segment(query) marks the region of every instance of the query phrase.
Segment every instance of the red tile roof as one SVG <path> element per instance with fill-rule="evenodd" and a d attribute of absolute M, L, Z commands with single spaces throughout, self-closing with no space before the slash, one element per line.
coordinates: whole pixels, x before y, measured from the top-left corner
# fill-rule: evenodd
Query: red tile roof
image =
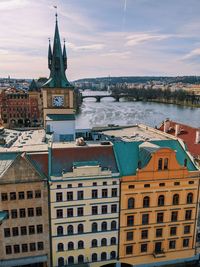
<path fill-rule="evenodd" d="M 168 121 L 170 122 L 169 126 L 169 130 L 167 133 L 172 135 L 175 136 L 175 126 L 178 124 L 180 127 L 180 132 L 177 137 L 183 140 L 187 146 L 189 152 L 195 157 L 196 157 L 200 156 L 200 143 L 195 143 L 196 135 L 196 131 L 200 129 L 196 128 L 173 121 Z M 164 131 L 164 121 L 158 130 Z"/>
<path fill-rule="evenodd" d="M 39 153 L 39 151 L 36 155 L 36 153 L 32 153 L 28 154 L 28 156 L 39 172 L 45 175 L 46 176 L 48 176 L 48 154 L 46 153 Z"/>

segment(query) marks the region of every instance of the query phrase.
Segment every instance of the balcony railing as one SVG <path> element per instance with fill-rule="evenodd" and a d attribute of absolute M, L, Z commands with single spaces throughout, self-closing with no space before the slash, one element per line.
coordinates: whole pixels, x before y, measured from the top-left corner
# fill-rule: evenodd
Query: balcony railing
<path fill-rule="evenodd" d="M 155 250 L 153 253 L 153 255 L 156 259 L 157 258 L 165 257 L 165 253 L 163 249 L 159 250 Z"/>

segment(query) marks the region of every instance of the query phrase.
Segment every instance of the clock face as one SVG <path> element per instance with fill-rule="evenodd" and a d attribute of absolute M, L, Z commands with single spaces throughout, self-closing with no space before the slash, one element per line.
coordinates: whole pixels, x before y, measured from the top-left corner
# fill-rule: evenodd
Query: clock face
<path fill-rule="evenodd" d="M 64 104 L 64 97 L 62 96 L 54 96 L 53 101 L 53 106 L 58 107 L 62 107 Z"/>

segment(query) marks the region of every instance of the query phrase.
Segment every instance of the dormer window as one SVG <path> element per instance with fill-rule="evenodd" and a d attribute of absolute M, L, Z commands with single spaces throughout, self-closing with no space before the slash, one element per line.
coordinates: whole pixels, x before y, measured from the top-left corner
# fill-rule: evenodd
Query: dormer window
<path fill-rule="evenodd" d="M 164 161 L 164 170 L 167 170 L 168 168 L 168 158 L 165 158 Z"/>
<path fill-rule="evenodd" d="M 161 157 L 158 161 L 158 170 L 162 170 L 163 159 Z"/>
<path fill-rule="evenodd" d="M 187 159 L 184 159 L 184 166 L 187 167 Z"/>

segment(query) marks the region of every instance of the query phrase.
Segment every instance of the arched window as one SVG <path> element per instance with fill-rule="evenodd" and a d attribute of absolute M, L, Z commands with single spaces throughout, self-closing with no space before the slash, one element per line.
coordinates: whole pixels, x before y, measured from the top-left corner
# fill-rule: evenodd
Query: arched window
<path fill-rule="evenodd" d="M 69 225 L 67 228 L 67 234 L 69 235 L 73 235 L 74 229 L 73 230 L 73 225 Z"/>
<path fill-rule="evenodd" d="M 158 206 L 164 206 L 164 202 L 165 198 L 164 195 L 160 195 L 158 198 Z"/>
<path fill-rule="evenodd" d="M 167 170 L 168 168 L 168 158 L 165 158 L 164 161 L 164 170 Z"/>
<path fill-rule="evenodd" d="M 92 255 L 92 262 L 96 262 L 97 260 L 97 255 L 98 254 L 94 253 Z"/>
<path fill-rule="evenodd" d="M 92 232 L 97 232 L 98 231 L 98 227 L 97 223 L 93 222 L 95 223 L 92 223 Z"/>
<path fill-rule="evenodd" d="M 73 242 L 69 242 L 68 245 L 68 250 L 74 250 L 74 243 Z"/>
<path fill-rule="evenodd" d="M 107 222 L 102 222 L 101 227 L 102 232 L 103 231 L 106 231 L 107 229 Z"/>
<path fill-rule="evenodd" d="M 69 266 L 70 264 L 74 264 L 74 257 L 73 256 L 69 256 L 68 258 L 68 262 Z"/>
<path fill-rule="evenodd" d="M 110 242 L 112 246 L 113 245 L 116 245 L 116 238 L 114 237 L 112 237 Z"/>
<path fill-rule="evenodd" d="M 178 194 L 174 194 L 173 197 L 173 205 L 178 205 L 179 203 L 179 195 Z"/>
<path fill-rule="evenodd" d="M 101 255 L 101 260 L 106 260 L 107 259 L 107 255 L 106 252 L 102 252 Z"/>
<path fill-rule="evenodd" d="M 63 257 L 59 257 L 58 260 L 58 266 L 61 267 L 59 266 L 64 266 L 64 258 Z"/>
<path fill-rule="evenodd" d="M 79 224 L 78 227 L 78 233 L 80 234 L 84 232 L 84 228 L 83 224 Z"/>
<path fill-rule="evenodd" d="M 117 225 L 116 221 L 112 221 L 111 224 L 111 230 L 116 230 L 117 226 Z"/>
<path fill-rule="evenodd" d="M 63 235 L 63 227 L 62 226 L 58 226 L 57 229 L 57 235 L 59 236 Z"/>
<path fill-rule="evenodd" d="M 107 246 L 107 242 L 106 238 L 103 238 L 101 241 L 101 246 Z"/>
<path fill-rule="evenodd" d="M 150 198 L 147 196 L 146 195 L 143 199 L 143 206 L 144 208 L 149 207 L 150 203 Z"/>
<path fill-rule="evenodd" d="M 91 243 L 92 248 L 93 247 L 97 247 L 98 245 L 98 243 L 96 239 L 93 239 Z"/>
<path fill-rule="evenodd" d="M 128 201 L 128 209 L 133 209 L 134 207 L 134 203 L 135 205 L 134 201 L 135 203 L 134 198 L 129 198 Z"/>
<path fill-rule="evenodd" d="M 110 259 L 115 259 L 116 257 L 116 252 L 114 251 L 113 250 L 110 254 Z"/>
<path fill-rule="evenodd" d="M 81 239 L 78 243 L 78 249 L 83 249 L 84 247 L 84 243 Z"/>
<path fill-rule="evenodd" d="M 193 193 L 188 193 L 187 198 L 187 204 L 192 204 L 193 202 Z"/>
<path fill-rule="evenodd" d="M 64 249 L 64 247 L 63 243 L 58 243 L 57 247 L 57 251 L 63 251 Z"/>
<path fill-rule="evenodd" d="M 84 261 L 84 256 L 83 255 L 79 255 L 78 258 L 78 263 L 83 263 Z"/>
<path fill-rule="evenodd" d="M 158 161 L 158 170 L 162 170 L 163 159 L 161 157 Z"/>

